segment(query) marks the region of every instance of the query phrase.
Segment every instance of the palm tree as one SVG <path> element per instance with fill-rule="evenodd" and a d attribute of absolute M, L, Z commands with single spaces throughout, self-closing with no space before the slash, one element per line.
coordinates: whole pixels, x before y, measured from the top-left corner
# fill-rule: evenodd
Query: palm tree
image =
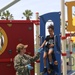
<path fill-rule="evenodd" d="M 2 13 L 0 13 L 0 19 L 2 19 Z"/>
<path fill-rule="evenodd" d="M 10 13 L 8 10 L 7 11 L 3 11 L 0 15 L 2 20 L 3 19 L 9 20 L 13 19 L 13 15 L 11 14 Z"/>
<path fill-rule="evenodd" d="M 1 14 L 0 12 L 0 16 L 1 18 Z"/>
<path fill-rule="evenodd" d="M 30 19 L 33 14 L 34 13 L 30 10 L 25 10 L 23 13 L 23 14 L 26 18 L 26 20 L 30 20 Z"/>
<path fill-rule="evenodd" d="M 12 14 L 10 14 L 9 19 L 12 20 L 14 19 Z"/>
<path fill-rule="evenodd" d="M 7 21 L 10 15 L 10 12 L 8 10 L 5 12 L 3 12 L 3 16 Z"/>

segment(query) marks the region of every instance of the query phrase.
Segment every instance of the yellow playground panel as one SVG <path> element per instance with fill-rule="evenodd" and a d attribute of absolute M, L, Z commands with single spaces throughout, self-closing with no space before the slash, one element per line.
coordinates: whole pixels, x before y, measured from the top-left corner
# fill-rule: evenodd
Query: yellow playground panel
<path fill-rule="evenodd" d="M 73 21 L 73 26 L 75 26 L 75 17 L 74 15 L 73 19 L 72 23 Z M 75 44 L 75 36 L 73 37 L 72 38 L 72 39 Z"/>
<path fill-rule="evenodd" d="M 73 22 L 73 26 L 75 26 L 75 15 L 73 18 L 72 24 Z"/>
<path fill-rule="evenodd" d="M 72 16 L 72 10 L 73 12 L 72 7 L 75 6 L 75 1 L 70 1 L 72 2 L 66 2 L 67 9 L 68 15 L 68 22 L 67 31 L 74 32 L 75 32 L 75 16 Z M 75 43 L 75 36 L 72 37 L 73 43 Z"/>
<path fill-rule="evenodd" d="M 66 2 L 67 9 L 68 15 L 68 22 L 67 31 L 71 31 L 69 32 L 74 31 L 75 31 L 75 15 L 73 18 L 72 15 L 72 7 L 75 6 L 75 1 L 71 1 L 73 2 Z"/>

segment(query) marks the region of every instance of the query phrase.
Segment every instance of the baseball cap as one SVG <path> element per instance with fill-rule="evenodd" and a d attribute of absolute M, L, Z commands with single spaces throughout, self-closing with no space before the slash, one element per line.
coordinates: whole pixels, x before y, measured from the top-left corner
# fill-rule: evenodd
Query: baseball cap
<path fill-rule="evenodd" d="M 21 43 L 20 43 L 16 46 L 16 50 L 20 50 L 21 49 L 29 47 L 27 46 L 29 45 L 25 45 Z"/>

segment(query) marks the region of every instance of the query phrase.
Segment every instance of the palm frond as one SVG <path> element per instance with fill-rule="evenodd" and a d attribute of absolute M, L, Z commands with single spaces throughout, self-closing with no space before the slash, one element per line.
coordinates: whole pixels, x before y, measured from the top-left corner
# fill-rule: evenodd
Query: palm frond
<path fill-rule="evenodd" d="M 33 12 L 32 11 L 27 9 L 27 10 L 24 11 L 23 14 L 26 18 L 27 20 L 30 19 L 33 14 Z"/>

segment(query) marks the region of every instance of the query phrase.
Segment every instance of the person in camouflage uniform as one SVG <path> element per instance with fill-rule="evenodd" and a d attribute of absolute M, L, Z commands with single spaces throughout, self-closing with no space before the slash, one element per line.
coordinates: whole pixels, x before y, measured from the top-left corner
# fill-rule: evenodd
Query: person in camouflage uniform
<path fill-rule="evenodd" d="M 30 75 L 30 70 L 34 68 L 28 64 L 30 64 L 34 62 L 38 59 L 39 59 L 40 55 L 40 52 L 43 50 L 39 49 L 37 54 L 36 55 L 32 57 L 26 54 L 25 55 L 26 49 L 28 46 L 29 45 L 25 45 L 20 43 L 20 45 L 19 43 L 16 47 L 16 49 L 18 53 L 15 57 L 14 60 L 14 67 L 16 71 L 16 75 Z"/>

